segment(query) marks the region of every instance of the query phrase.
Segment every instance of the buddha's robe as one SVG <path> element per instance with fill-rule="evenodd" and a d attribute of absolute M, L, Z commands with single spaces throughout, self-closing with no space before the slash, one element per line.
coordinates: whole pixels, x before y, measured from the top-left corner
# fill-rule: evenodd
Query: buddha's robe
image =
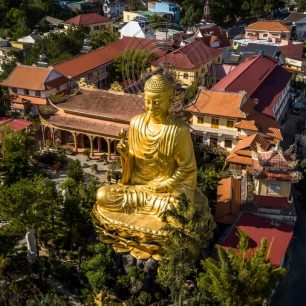
<path fill-rule="evenodd" d="M 168 117 L 158 132 L 149 130 L 149 115 L 145 113 L 134 117 L 131 121 L 129 133 L 128 144 L 129 152 L 127 157 L 122 156 L 123 176 L 121 184 L 104 186 L 99 189 L 97 195 L 97 205 L 106 210 L 116 212 L 135 213 L 144 214 L 159 215 L 171 204 L 175 204 L 175 198 L 181 193 L 185 193 L 189 199 L 193 202 L 196 189 L 196 164 L 190 132 L 188 127 L 184 122 Z M 166 192 L 159 193 L 155 193 L 146 189 L 147 186 L 153 186 L 157 184 L 165 186 Z"/>

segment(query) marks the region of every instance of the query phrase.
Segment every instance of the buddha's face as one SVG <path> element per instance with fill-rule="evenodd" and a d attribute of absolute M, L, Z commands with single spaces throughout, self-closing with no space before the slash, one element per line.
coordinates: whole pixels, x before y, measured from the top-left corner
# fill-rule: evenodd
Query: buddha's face
<path fill-rule="evenodd" d="M 162 119 L 166 117 L 168 113 L 168 110 L 170 106 L 171 98 L 171 94 L 166 92 L 164 93 L 157 93 L 145 92 L 144 96 L 145 100 L 145 106 L 148 113 L 151 118 L 156 119 Z"/>

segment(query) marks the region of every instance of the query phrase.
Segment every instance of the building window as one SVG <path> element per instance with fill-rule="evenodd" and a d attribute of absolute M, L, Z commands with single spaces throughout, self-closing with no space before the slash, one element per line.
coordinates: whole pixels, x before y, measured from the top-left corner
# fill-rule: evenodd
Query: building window
<path fill-rule="evenodd" d="M 267 37 L 269 35 L 267 34 L 263 34 L 263 37 Z"/>
<path fill-rule="evenodd" d="M 184 73 L 183 76 L 184 79 L 188 79 L 188 73 Z"/>
<path fill-rule="evenodd" d="M 98 26 L 94 26 L 93 29 L 95 30 L 99 30 L 101 28 Z"/>
<path fill-rule="evenodd" d="M 211 128 L 219 128 L 219 119 L 215 118 L 212 118 L 211 123 Z"/>
<path fill-rule="evenodd" d="M 218 138 L 214 137 L 210 137 L 210 145 L 215 146 L 217 146 L 218 142 Z"/>
<path fill-rule="evenodd" d="M 17 93 L 17 88 L 12 88 L 12 92 L 15 93 Z"/>
<path fill-rule="evenodd" d="M 232 140 L 228 139 L 225 139 L 225 147 L 228 148 L 232 148 Z"/>
<path fill-rule="evenodd" d="M 279 194 L 280 192 L 280 183 L 278 182 L 269 182 L 268 189 L 268 193 L 271 194 Z"/>
<path fill-rule="evenodd" d="M 227 125 L 225 125 L 229 128 L 233 128 L 234 126 L 234 121 L 232 120 L 227 120 Z"/>
<path fill-rule="evenodd" d="M 24 90 L 24 95 L 29 95 L 29 90 L 25 89 Z"/>
<path fill-rule="evenodd" d="M 39 91 L 35 91 L 35 96 L 40 97 L 41 96 L 41 92 Z"/>
<path fill-rule="evenodd" d="M 204 117 L 197 117 L 197 123 L 202 124 L 204 123 Z"/>

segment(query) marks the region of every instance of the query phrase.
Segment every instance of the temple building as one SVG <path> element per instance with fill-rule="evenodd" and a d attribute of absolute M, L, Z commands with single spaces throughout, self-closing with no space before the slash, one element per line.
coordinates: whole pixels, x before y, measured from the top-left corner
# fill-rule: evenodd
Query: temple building
<path fill-rule="evenodd" d="M 229 178 L 221 180 L 218 187 L 218 194 L 215 218 L 217 222 L 225 224 L 232 224 L 241 211 L 246 211 L 279 222 L 293 224 L 296 220 L 296 213 L 292 202 L 291 189 L 292 184 L 298 182 L 301 178 L 301 173 L 295 170 L 297 163 L 293 145 L 284 153 L 278 144 L 273 146 L 257 136 L 250 142 L 249 140 L 237 145 L 235 150 L 231 153 L 227 159 L 229 163 L 233 157 L 241 159 L 240 164 L 245 159 L 245 167 L 239 174 Z M 251 154 L 241 153 L 238 152 L 248 152 Z"/>
<path fill-rule="evenodd" d="M 93 89 L 84 88 L 79 90 L 76 94 L 63 98 L 60 102 L 50 101 L 51 106 L 41 107 L 40 114 L 44 145 L 48 140 L 52 144 L 59 144 L 68 148 L 75 152 L 81 152 L 85 149 L 90 150 L 91 155 L 102 153 L 107 153 L 109 159 L 116 154 L 116 144 L 119 139 L 118 133 L 123 129 L 128 129 L 130 120 L 133 116 L 144 112 L 144 104 L 143 97 L 136 95 Z"/>

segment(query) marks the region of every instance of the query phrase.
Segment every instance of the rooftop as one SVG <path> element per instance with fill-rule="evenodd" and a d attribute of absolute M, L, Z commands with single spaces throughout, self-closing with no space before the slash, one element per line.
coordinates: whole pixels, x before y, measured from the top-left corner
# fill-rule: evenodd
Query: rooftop
<path fill-rule="evenodd" d="M 137 95 L 120 93 L 97 89 L 83 89 L 76 95 L 71 97 L 65 102 L 56 104 L 56 107 L 62 109 L 67 113 L 84 116 L 90 118 L 97 118 L 126 123 L 128 124 L 132 117 L 145 111 L 143 97 Z"/>
<path fill-rule="evenodd" d="M 293 235 L 293 226 L 288 224 L 281 224 L 263 217 L 258 216 L 251 213 L 243 212 L 239 217 L 234 227 L 229 233 L 224 242 L 220 245 L 227 248 L 229 247 L 237 250 L 238 240 L 238 235 L 237 237 L 238 229 L 245 231 L 249 238 L 249 256 L 251 256 L 260 245 L 263 238 L 266 238 L 268 252 L 267 257 L 273 266 L 277 266 L 281 265 L 290 242 Z"/>
<path fill-rule="evenodd" d="M 292 12 L 285 20 L 285 22 L 291 22 L 293 23 L 300 20 L 304 18 L 306 18 L 306 14 L 304 13 L 296 12 Z"/>
<path fill-rule="evenodd" d="M 212 59 L 217 57 L 223 53 L 220 50 L 209 47 L 203 42 L 199 40 L 196 40 L 160 58 L 152 63 L 154 66 L 167 65 L 172 66 L 177 69 L 191 69 L 198 68 L 205 64 Z"/>
<path fill-rule="evenodd" d="M 75 25 L 79 26 L 83 25 L 84 26 L 89 25 L 103 23 L 110 22 L 112 21 L 108 18 L 95 13 L 90 13 L 86 14 L 81 14 L 70 19 L 65 21 L 64 23 L 67 24 Z"/>
<path fill-rule="evenodd" d="M 212 87 L 213 90 L 237 92 L 238 91 L 244 90 L 250 98 L 259 100 L 255 108 L 257 111 L 273 118 L 274 114 L 273 109 L 284 89 L 292 77 L 292 74 L 279 66 L 277 61 L 270 57 L 258 55 L 248 59 L 239 65 L 226 76 L 218 82 Z"/>
<path fill-rule="evenodd" d="M 47 67 L 49 68 L 42 67 L 23 65 L 17 65 L 7 79 L 6 79 L 0 83 L 1 86 L 17 88 L 21 88 L 31 90 L 45 90 L 49 88 L 52 84 L 46 83 L 47 79 L 52 71 L 53 71 L 53 67 Z M 65 77 L 61 76 L 52 81 L 58 80 L 59 82 L 58 86 L 69 81 Z"/>
<path fill-rule="evenodd" d="M 245 118 L 246 116 L 242 109 L 243 103 L 245 100 L 245 93 L 241 92 L 236 93 L 230 92 L 220 92 L 206 89 L 202 89 L 199 93 L 194 102 L 186 107 L 190 112 L 204 114 L 215 115 L 234 118 Z M 249 103 L 248 101 L 244 103 Z"/>
<path fill-rule="evenodd" d="M 269 21 L 265 20 L 266 21 L 258 21 L 247 26 L 246 30 L 248 31 L 253 30 L 263 31 L 282 32 L 289 32 L 291 31 L 291 27 L 283 23 L 282 21 L 274 20 Z"/>
<path fill-rule="evenodd" d="M 10 127 L 8 128 L 14 131 L 20 131 L 32 125 L 33 123 L 30 121 L 20 118 L 16 118 L 0 117 L 0 127 L 5 126 Z"/>
<path fill-rule="evenodd" d="M 77 56 L 59 63 L 54 66 L 56 70 L 62 73 L 67 77 L 72 78 L 76 77 L 111 62 L 116 58 L 120 56 L 123 52 L 129 49 L 144 50 L 151 52 L 157 56 L 161 56 L 166 53 L 165 49 L 161 45 L 161 41 L 153 39 L 143 38 L 129 37 L 125 37 L 105 46 L 100 48 L 99 48 L 88 53 Z"/>

